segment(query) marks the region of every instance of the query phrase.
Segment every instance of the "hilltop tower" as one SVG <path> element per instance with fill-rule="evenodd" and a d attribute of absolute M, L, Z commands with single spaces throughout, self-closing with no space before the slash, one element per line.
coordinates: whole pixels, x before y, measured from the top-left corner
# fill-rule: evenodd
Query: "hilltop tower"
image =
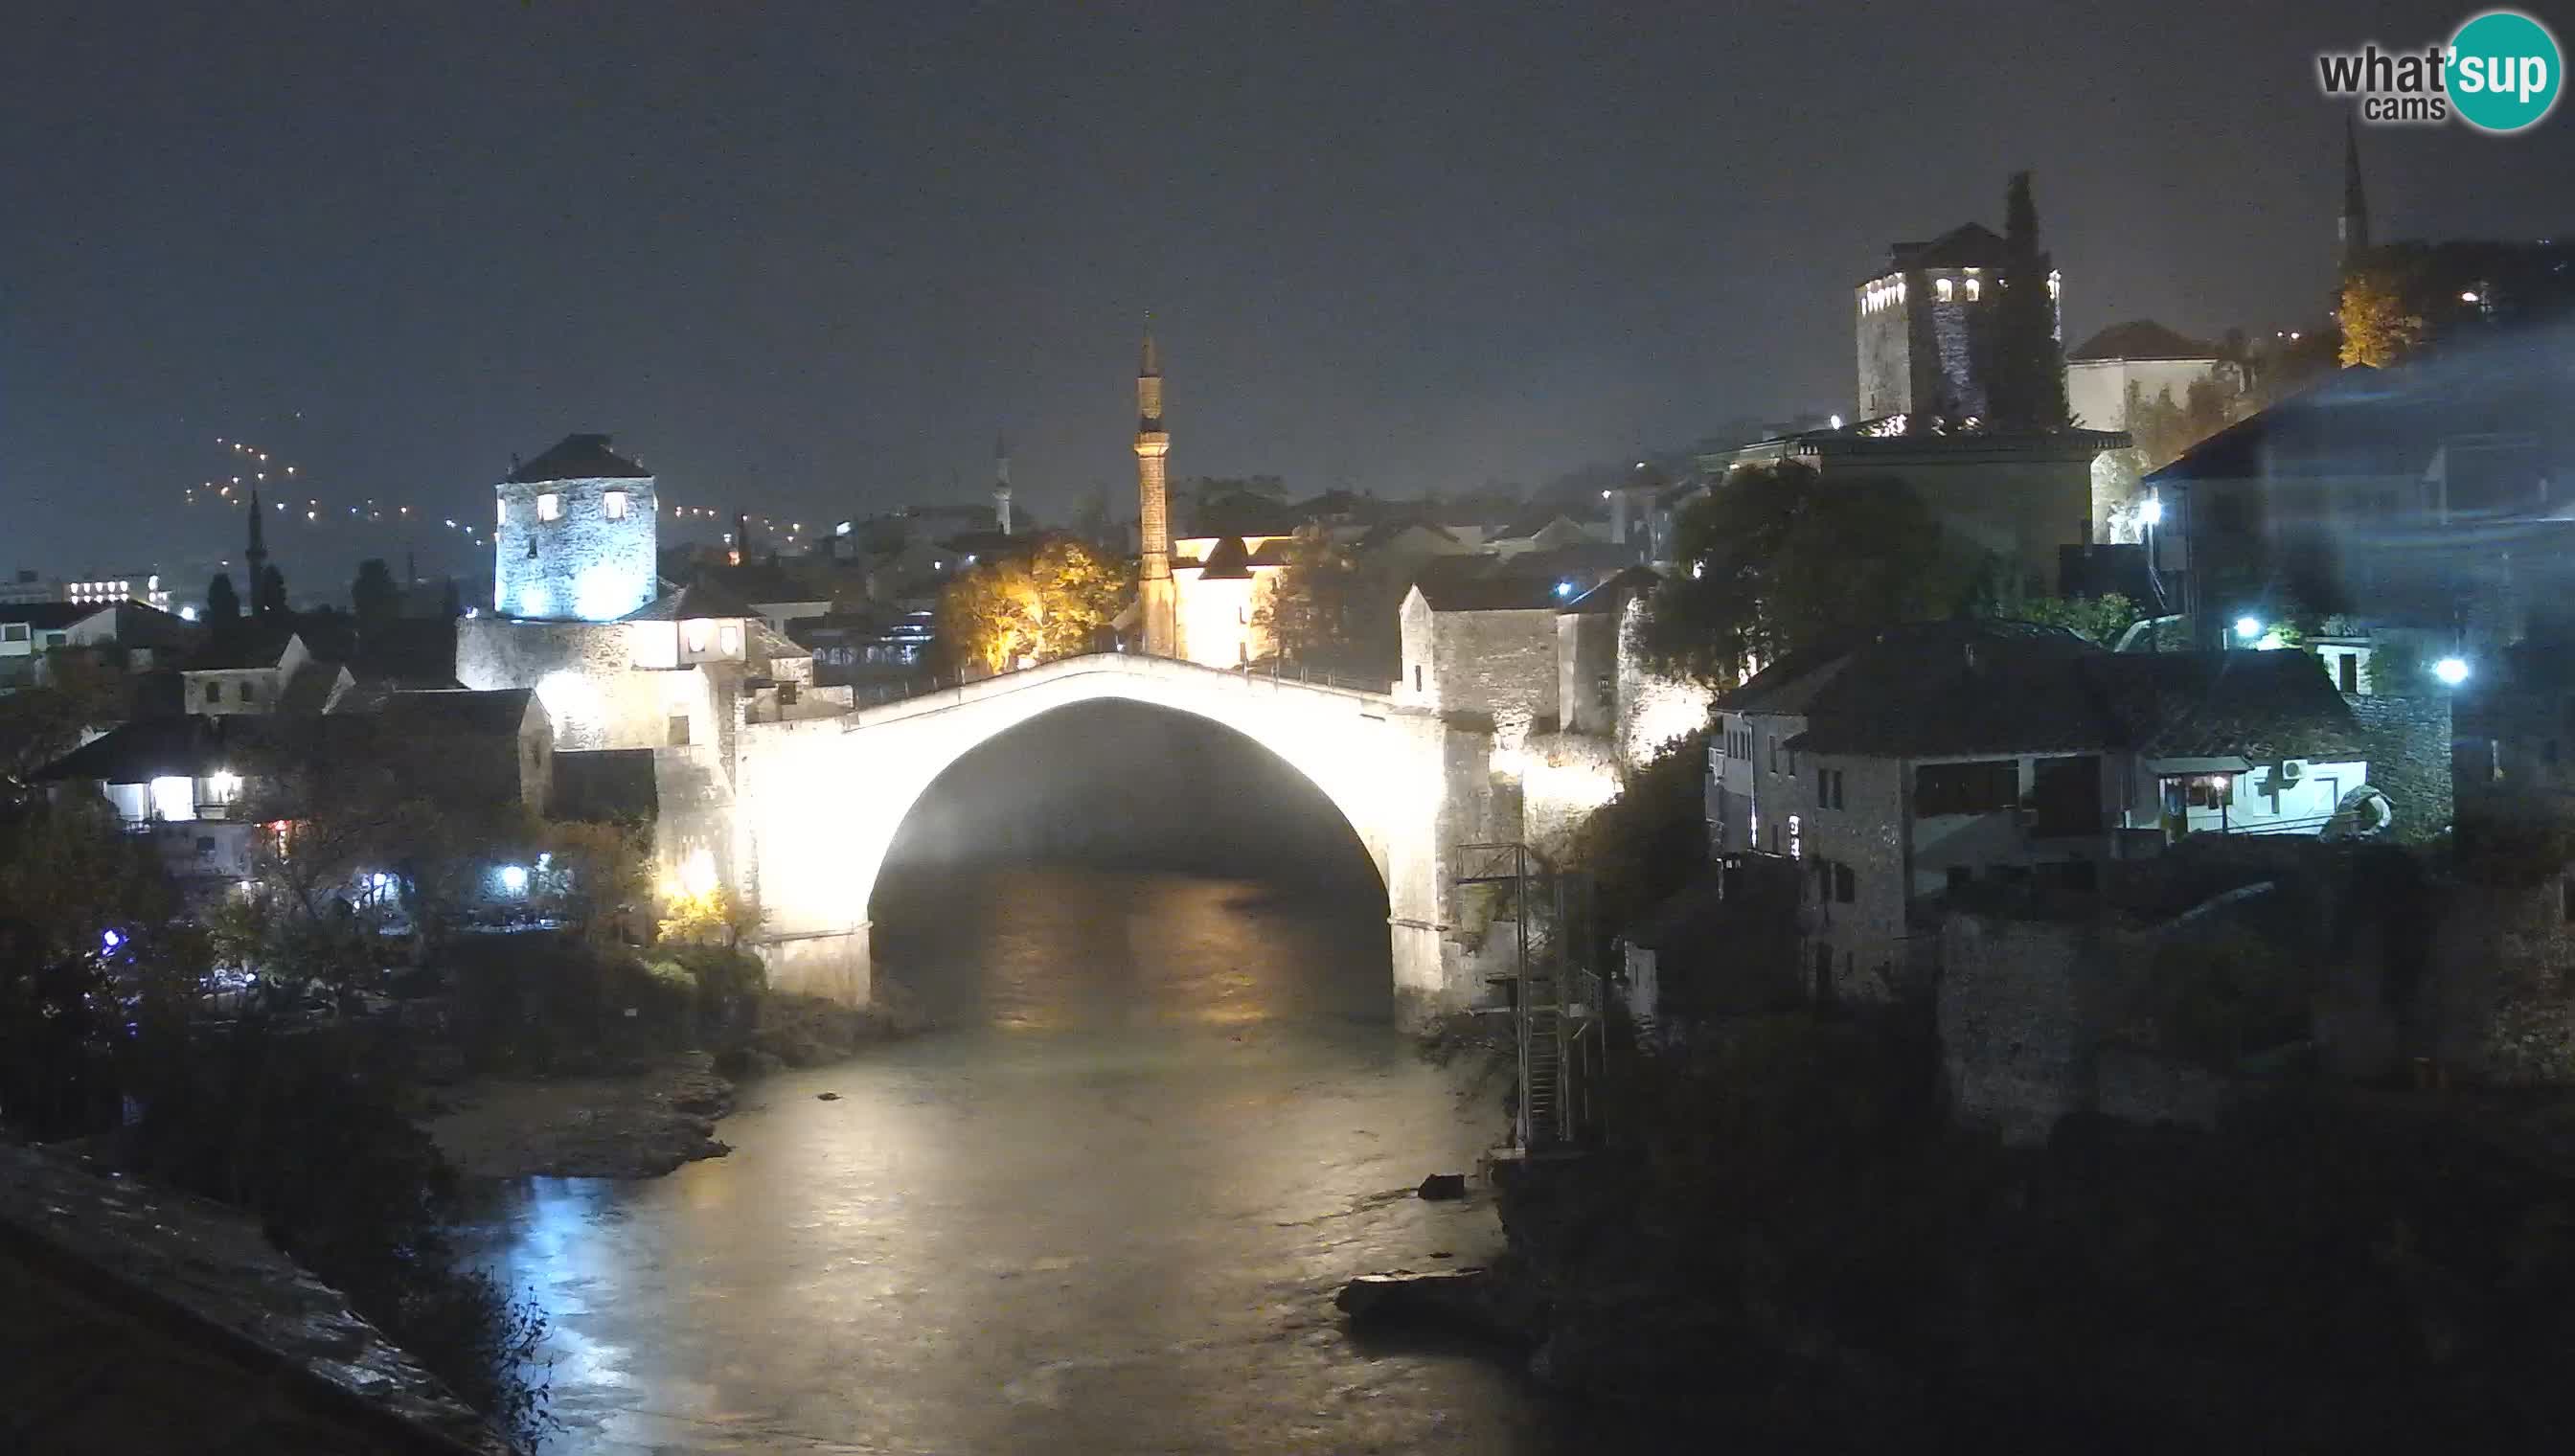
<path fill-rule="evenodd" d="M 1150 656 L 1171 657 L 1179 655 L 1177 585 L 1172 576 L 1166 469 L 1171 440 L 1163 421 L 1163 383 L 1157 346 L 1149 323 L 1143 340 L 1138 385 L 1139 422 L 1134 447 L 1138 459 L 1140 512 L 1140 565 L 1139 600 L 1145 652 Z"/>
<path fill-rule="evenodd" d="M 1012 508 L 1013 494 L 1010 476 L 1010 460 L 1006 437 L 997 432 L 996 449 L 995 482 L 993 488 L 996 528 L 1000 535 L 1007 537 L 1012 534 Z"/>
<path fill-rule="evenodd" d="M 2339 267 L 2346 274 L 2371 245 L 2369 213 L 2358 156 L 2356 123 L 2346 118 L 2346 151 L 2342 210 L 2338 221 Z"/>
<path fill-rule="evenodd" d="M 608 435 L 576 433 L 516 470 L 497 489 L 495 607 L 506 618 L 604 623 L 623 617 L 655 599 L 657 582 L 658 508 L 654 477 L 641 466 L 612 452 Z"/>

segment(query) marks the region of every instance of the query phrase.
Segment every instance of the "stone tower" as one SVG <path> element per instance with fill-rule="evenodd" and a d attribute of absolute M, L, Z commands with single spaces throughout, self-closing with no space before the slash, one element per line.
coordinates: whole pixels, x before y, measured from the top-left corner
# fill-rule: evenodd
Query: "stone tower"
<path fill-rule="evenodd" d="M 497 487 L 495 607 L 499 615 L 517 619 L 612 622 L 653 601 L 657 582 L 658 508 L 654 477 L 639 465 L 612 452 L 607 435 L 574 434 L 518 469 Z"/>
<path fill-rule="evenodd" d="M 1149 323 L 1143 342 L 1138 387 L 1139 420 L 1134 448 L 1138 458 L 1141 537 L 1139 599 L 1145 653 L 1159 657 L 1179 656 L 1177 585 L 1171 573 L 1171 544 L 1166 467 L 1171 442 L 1163 421 L 1163 384 L 1157 348 Z"/>
<path fill-rule="evenodd" d="M 2358 155 L 2356 124 L 2346 118 L 2346 152 L 2342 210 L 2338 220 L 2339 268 L 2347 273 L 2357 260 L 2371 245 L 2369 216 Z"/>
<path fill-rule="evenodd" d="M 993 488 L 996 530 L 1005 537 L 1012 535 L 1012 508 L 1013 494 L 1010 476 L 1010 461 L 1006 437 L 997 433 L 996 448 L 995 481 Z"/>

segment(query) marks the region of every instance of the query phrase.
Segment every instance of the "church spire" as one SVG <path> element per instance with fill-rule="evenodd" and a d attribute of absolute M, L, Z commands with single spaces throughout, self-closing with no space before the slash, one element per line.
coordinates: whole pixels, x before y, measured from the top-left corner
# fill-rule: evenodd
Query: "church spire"
<path fill-rule="evenodd" d="M 261 498 L 255 486 L 251 493 L 249 507 L 248 536 L 245 559 L 251 579 L 251 589 L 255 593 L 268 556 L 264 543 L 264 533 Z"/>
<path fill-rule="evenodd" d="M 1172 577 L 1166 470 L 1170 439 L 1163 420 L 1163 384 L 1158 351 L 1148 314 L 1137 383 L 1139 420 L 1134 448 L 1138 458 L 1140 521 L 1139 606 L 1146 655 L 1179 657 L 1176 583 Z"/>
<path fill-rule="evenodd" d="M 2338 224 L 2341 267 L 2346 273 L 2371 246 L 2369 213 L 2359 161 L 2356 123 L 2346 117 L 2346 149 L 2342 209 Z"/>

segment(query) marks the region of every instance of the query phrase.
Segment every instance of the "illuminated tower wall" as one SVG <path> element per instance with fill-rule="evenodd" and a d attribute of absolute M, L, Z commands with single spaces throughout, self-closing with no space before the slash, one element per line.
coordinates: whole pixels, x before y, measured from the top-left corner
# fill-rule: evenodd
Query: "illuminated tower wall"
<path fill-rule="evenodd" d="M 524 620 L 609 622 L 635 611 L 655 598 L 658 507 L 654 478 L 633 462 L 613 454 L 605 435 L 574 435 L 518 470 L 497 487 L 495 607 L 500 616 Z"/>
<path fill-rule="evenodd" d="M 1149 329 L 1144 340 L 1138 386 L 1139 424 L 1134 447 L 1138 458 L 1141 545 L 1139 593 L 1145 653 L 1154 657 L 1178 657 L 1177 588 L 1171 573 L 1171 535 L 1168 514 L 1167 461 L 1171 441 L 1163 420 L 1163 383 L 1156 344 Z"/>

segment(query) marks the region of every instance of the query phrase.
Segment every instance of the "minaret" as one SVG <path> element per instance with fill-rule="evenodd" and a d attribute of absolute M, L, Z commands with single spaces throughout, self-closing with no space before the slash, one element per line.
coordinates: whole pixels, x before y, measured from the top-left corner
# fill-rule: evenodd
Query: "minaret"
<path fill-rule="evenodd" d="M 1006 537 L 1012 535 L 1012 503 L 1013 495 L 1010 477 L 1010 461 L 1006 437 L 997 432 L 995 478 L 993 492 L 997 532 Z"/>
<path fill-rule="evenodd" d="M 2341 271 L 2348 273 L 2355 263 L 2371 246 L 2369 214 L 2358 157 L 2356 124 L 2346 117 L 2346 157 L 2342 211 L 2338 223 L 2340 251 L 2339 263 Z"/>
<path fill-rule="evenodd" d="M 1163 381 L 1149 319 L 1143 343 L 1138 386 L 1139 421 L 1134 447 L 1139 463 L 1140 533 L 1140 612 L 1147 656 L 1178 657 L 1177 624 L 1177 587 L 1171 575 L 1171 541 L 1168 517 L 1166 464 L 1171 442 L 1163 421 Z"/>
<path fill-rule="evenodd" d="M 255 486 L 251 494 L 247 545 L 245 556 L 248 578 L 242 597 L 250 616 L 258 616 L 263 580 L 269 555 L 264 544 L 263 507 Z"/>

